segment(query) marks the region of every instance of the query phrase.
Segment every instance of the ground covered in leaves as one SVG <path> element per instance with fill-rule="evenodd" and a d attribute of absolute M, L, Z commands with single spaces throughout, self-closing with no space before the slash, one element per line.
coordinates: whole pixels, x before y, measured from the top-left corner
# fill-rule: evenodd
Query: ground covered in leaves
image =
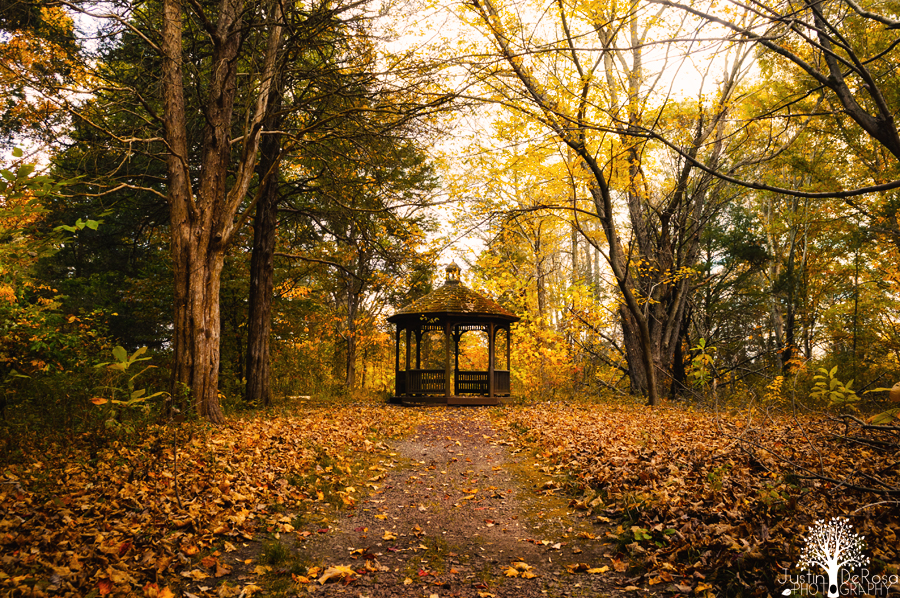
<path fill-rule="evenodd" d="M 375 403 L 297 404 L 288 415 L 235 419 L 223 427 L 190 426 L 154 428 L 131 440 L 84 438 L 48 446 L 33 439 L 0 474 L 0 592 L 12 596 L 250 596 L 490 596 L 781 595 L 785 571 L 794 574 L 805 531 L 814 521 L 843 515 L 864 536 L 872 572 L 898 575 L 898 497 L 872 490 L 900 487 L 898 456 L 885 432 L 861 429 L 851 420 L 776 418 L 755 413 L 697 412 L 673 406 L 654 409 L 617 402 L 524 403 L 492 408 L 406 408 Z"/>

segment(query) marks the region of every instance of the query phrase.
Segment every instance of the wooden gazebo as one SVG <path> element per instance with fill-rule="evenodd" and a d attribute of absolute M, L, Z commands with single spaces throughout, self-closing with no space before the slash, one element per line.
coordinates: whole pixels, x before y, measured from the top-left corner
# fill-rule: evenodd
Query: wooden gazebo
<path fill-rule="evenodd" d="M 444 403 L 452 405 L 497 405 L 501 397 L 510 397 L 510 367 L 511 325 L 521 319 L 490 299 L 478 294 L 460 283 L 460 269 L 454 262 L 446 267 L 447 277 L 443 286 L 400 310 L 387 319 L 396 325 L 395 390 L 394 402 L 411 403 Z M 487 332 L 488 346 L 487 371 L 461 371 L 459 361 L 461 336 L 470 330 Z M 422 346 L 423 336 L 434 332 L 443 333 L 443 369 L 422 369 Z M 505 330 L 506 338 L 506 369 L 495 368 L 497 333 Z M 405 337 L 405 355 L 401 361 L 401 344 Z"/>

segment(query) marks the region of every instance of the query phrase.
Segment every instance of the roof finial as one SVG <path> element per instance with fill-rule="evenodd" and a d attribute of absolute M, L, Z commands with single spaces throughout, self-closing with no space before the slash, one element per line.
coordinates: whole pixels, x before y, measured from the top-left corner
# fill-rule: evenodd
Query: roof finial
<path fill-rule="evenodd" d="M 449 264 L 445 269 L 447 275 L 445 284 L 450 285 L 456 285 L 460 284 L 460 268 L 454 261 Z"/>

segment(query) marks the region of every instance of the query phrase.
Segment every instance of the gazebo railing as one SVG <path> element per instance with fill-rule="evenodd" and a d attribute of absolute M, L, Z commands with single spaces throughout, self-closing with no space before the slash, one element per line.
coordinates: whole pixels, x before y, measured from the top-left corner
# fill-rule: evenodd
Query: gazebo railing
<path fill-rule="evenodd" d="M 440 396 L 445 394 L 445 371 L 437 369 L 429 370 L 412 370 L 399 372 L 396 381 L 396 392 L 398 396 L 412 396 L 417 395 Z M 454 395 L 489 395 L 489 371 L 457 371 L 454 383 Z M 510 395 L 510 372 L 506 370 L 494 370 L 494 395 L 501 396 Z"/>
<path fill-rule="evenodd" d="M 489 395 L 489 372 L 485 371 L 456 371 L 454 395 Z M 510 392 L 510 374 L 508 370 L 494 370 L 494 395 L 508 395 Z"/>
<path fill-rule="evenodd" d="M 488 379 L 488 372 L 476 371 L 460 371 L 456 373 L 455 382 L 454 394 L 458 396 L 465 394 L 487 395 L 489 391 Z"/>
<path fill-rule="evenodd" d="M 445 392 L 445 370 L 432 369 L 434 370 L 410 370 L 406 372 L 405 380 L 406 384 L 405 395 L 443 395 Z"/>

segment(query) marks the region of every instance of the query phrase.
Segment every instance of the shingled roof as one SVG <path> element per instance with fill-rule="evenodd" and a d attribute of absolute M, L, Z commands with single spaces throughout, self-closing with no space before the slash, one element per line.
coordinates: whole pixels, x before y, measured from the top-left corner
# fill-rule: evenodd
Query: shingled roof
<path fill-rule="evenodd" d="M 447 279 L 443 286 L 399 310 L 393 315 L 389 317 L 388 321 L 395 322 L 408 319 L 412 316 L 429 315 L 433 316 L 442 315 L 454 315 L 517 322 L 520 318 L 504 308 L 494 301 L 479 294 L 461 284 L 459 278 L 459 268 L 454 262 L 446 267 Z"/>

